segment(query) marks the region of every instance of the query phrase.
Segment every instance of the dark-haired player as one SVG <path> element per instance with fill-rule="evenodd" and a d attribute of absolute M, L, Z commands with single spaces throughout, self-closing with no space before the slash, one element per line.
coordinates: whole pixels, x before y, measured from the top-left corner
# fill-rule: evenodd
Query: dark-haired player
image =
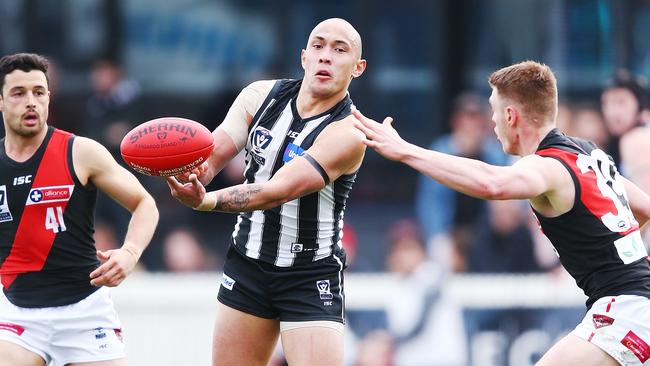
<path fill-rule="evenodd" d="M 120 326 L 107 287 L 118 286 L 132 270 L 153 235 L 158 218 L 155 202 L 133 175 L 117 164 L 108 151 L 97 142 L 56 129 L 47 125 L 50 96 L 47 77 L 48 61 L 43 56 L 21 53 L 0 58 L 0 106 L 6 135 L 0 142 L 0 274 L 4 295 L 0 297 L 0 366 L 42 366 L 50 362 L 54 366 L 70 365 L 117 366 L 126 365 Z M 104 252 L 96 250 L 93 239 L 95 202 L 98 188 L 133 213 L 122 248 Z"/>

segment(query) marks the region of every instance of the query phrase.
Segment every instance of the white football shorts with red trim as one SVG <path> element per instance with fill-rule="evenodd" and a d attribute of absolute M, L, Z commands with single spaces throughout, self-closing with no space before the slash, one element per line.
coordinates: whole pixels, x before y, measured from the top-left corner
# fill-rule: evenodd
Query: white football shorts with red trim
<path fill-rule="evenodd" d="M 628 366 L 650 365 L 650 299 L 634 295 L 605 296 L 596 301 L 581 322 L 571 333 L 594 344 L 609 354 L 622 365 Z"/>
<path fill-rule="evenodd" d="M 39 355 L 44 359 L 46 363 L 51 362 L 51 366 L 61 366 L 71 363 L 93 362 L 125 358 L 125 348 L 121 333 L 121 326 L 114 308 L 108 288 L 102 287 L 84 299 L 74 304 L 64 306 L 43 308 L 21 308 L 10 303 L 7 298 L 0 293 L 0 340 L 11 342 Z"/>

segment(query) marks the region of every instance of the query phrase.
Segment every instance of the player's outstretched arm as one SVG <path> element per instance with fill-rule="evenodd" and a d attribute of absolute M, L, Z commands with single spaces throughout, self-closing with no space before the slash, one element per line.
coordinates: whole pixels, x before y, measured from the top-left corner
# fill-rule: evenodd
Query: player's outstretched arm
<path fill-rule="evenodd" d="M 530 155 L 520 159 L 515 165 L 506 167 L 490 165 L 479 160 L 460 157 L 422 148 L 407 142 L 403 140 L 392 126 L 392 118 L 386 118 L 382 124 L 362 115 L 359 111 L 354 111 L 355 116 L 360 120 L 354 125 L 367 136 L 363 144 L 371 147 L 384 157 L 404 163 L 437 181 L 455 190 L 471 196 L 483 199 L 529 199 L 550 193 L 572 179 L 569 174 L 561 164 L 553 159 L 545 158 L 535 155 Z"/>
<path fill-rule="evenodd" d="M 140 256 L 151 240 L 158 221 L 158 211 L 154 200 L 135 177 L 115 161 L 110 153 L 101 144 L 86 138 L 76 137 L 73 149 L 73 153 L 75 169 L 82 183 L 91 183 L 131 212 L 132 215 L 123 245 L 120 249 L 97 252 L 98 258 L 105 262 L 90 274 L 92 284 L 96 286 L 117 286 L 131 273 Z"/>
<path fill-rule="evenodd" d="M 200 210 L 214 210 L 226 212 L 241 212 L 272 208 L 295 199 L 320 190 L 328 183 L 337 179 L 342 175 L 352 173 L 358 169 L 363 159 L 365 148 L 362 142 L 364 137 L 353 127 L 354 117 L 350 116 L 327 127 L 319 136 L 313 145 L 306 151 L 305 155 L 296 157 L 284 166 L 267 182 L 257 184 L 242 184 L 205 194 L 203 200 L 194 207 Z M 199 184 L 195 182 L 182 185 L 176 181 L 171 183 L 172 191 L 185 188 L 190 184 Z"/>

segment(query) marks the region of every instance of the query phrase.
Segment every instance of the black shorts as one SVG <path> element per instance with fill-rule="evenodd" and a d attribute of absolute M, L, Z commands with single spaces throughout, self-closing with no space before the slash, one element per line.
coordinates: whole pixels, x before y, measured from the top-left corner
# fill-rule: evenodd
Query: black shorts
<path fill-rule="evenodd" d="M 324 320 L 344 323 L 344 305 L 343 274 L 345 255 L 343 251 L 337 254 L 304 266 L 279 267 L 247 257 L 231 246 L 228 251 L 224 267 L 224 274 L 218 296 L 220 302 L 230 307 L 258 317 L 283 321 L 307 321 Z"/>

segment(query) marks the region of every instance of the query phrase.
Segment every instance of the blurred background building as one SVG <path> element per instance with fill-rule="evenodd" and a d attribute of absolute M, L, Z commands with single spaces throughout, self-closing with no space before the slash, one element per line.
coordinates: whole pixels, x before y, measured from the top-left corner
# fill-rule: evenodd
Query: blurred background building
<path fill-rule="evenodd" d="M 563 131 L 595 140 L 632 171 L 644 172 L 643 166 L 624 159 L 650 155 L 647 144 L 639 143 L 627 149 L 622 144 L 628 131 L 642 129 L 648 114 L 646 78 L 650 73 L 650 0 L 411 0 L 391 1 L 349 0 L 166 0 L 0 0 L 0 54 L 37 51 L 54 61 L 50 78 L 52 93 L 50 124 L 103 142 L 121 162 L 118 148 L 121 137 L 136 124 L 161 116 L 180 116 L 197 120 L 212 130 L 219 124 L 238 92 L 252 80 L 301 76 L 299 56 L 310 30 L 323 18 L 344 17 L 360 31 L 368 67 L 364 75 L 351 84 L 351 96 L 360 110 L 378 120 L 390 114 L 403 137 L 417 144 L 499 164 L 508 164 L 514 160 L 503 155 L 494 137 L 487 104 L 489 73 L 503 66 L 528 59 L 545 62 L 557 72 L 561 106 L 558 124 Z M 565 301 L 496 303 L 472 301 L 477 288 L 495 286 L 493 275 L 526 276 L 569 286 L 549 243 L 542 237 L 525 207 L 515 203 L 486 203 L 447 190 L 402 165 L 390 162 L 369 151 L 353 190 L 346 215 L 346 245 L 355 259 L 349 268 L 351 283 L 370 283 L 379 288 L 350 287 L 350 364 L 365 365 L 532 365 L 555 338 L 572 329 L 584 312 L 579 294 Z M 142 272 L 218 272 L 235 220 L 235 215 L 193 212 L 173 200 L 163 180 L 137 175 L 158 201 L 162 221 L 152 244 L 142 257 Z M 119 244 L 128 217 L 109 200 L 99 199 L 97 243 L 108 248 Z M 446 322 L 464 319 L 453 331 L 456 346 L 438 363 L 413 354 L 440 335 L 435 322 L 443 303 L 448 314 Z M 381 276 L 396 279 L 398 288 L 418 288 L 399 305 L 381 306 L 383 295 L 390 298 Z M 242 181 L 239 159 L 216 177 L 210 190 Z M 129 310 L 149 301 L 135 296 L 123 302 Z M 364 353 L 378 348 L 385 357 L 380 361 Z M 397 260 L 412 263 L 410 271 L 392 266 Z M 216 276 L 213 285 L 202 290 L 216 299 Z M 356 291 L 377 301 L 352 300 Z M 621 88 L 618 99 L 608 98 L 606 91 Z"/>

